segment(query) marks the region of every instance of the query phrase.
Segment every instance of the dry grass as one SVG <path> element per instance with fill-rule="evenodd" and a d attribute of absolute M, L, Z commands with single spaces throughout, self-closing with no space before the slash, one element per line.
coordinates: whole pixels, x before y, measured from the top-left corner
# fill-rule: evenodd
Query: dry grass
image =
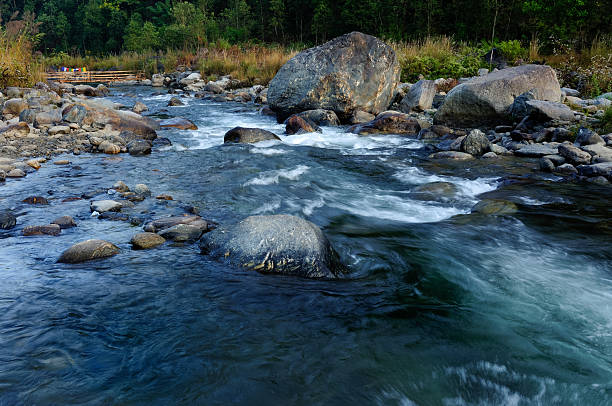
<path fill-rule="evenodd" d="M 40 62 L 32 53 L 32 43 L 24 33 L 18 30 L 13 32 L 0 29 L 0 88 L 11 86 L 25 87 L 30 86 L 42 79 L 44 75 L 44 71 Z"/>

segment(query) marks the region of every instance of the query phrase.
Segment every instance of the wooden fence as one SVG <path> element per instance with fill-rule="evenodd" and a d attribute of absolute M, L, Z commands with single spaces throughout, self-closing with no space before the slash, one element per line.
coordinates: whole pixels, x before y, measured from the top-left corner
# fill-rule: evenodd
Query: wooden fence
<path fill-rule="evenodd" d="M 85 72 L 49 72 L 46 74 L 47 80 L 56 81 L 62 83 L 111 83 L 145 79 L 145 76 L 143 72 L 133 71 L 87 71 Z"/>

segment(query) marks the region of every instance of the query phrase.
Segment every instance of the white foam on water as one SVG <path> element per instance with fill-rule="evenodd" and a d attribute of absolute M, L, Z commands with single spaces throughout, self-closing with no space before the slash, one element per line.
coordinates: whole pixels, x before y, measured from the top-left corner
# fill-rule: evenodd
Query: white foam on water
<path fill-rule="evenodd" d="M 273 202 L 268 202 L 264 204 L 260 207 L 254 210 L 252 214 L 259 214 L 270 213 L 274 212 L 280 208 L 281 204 L 280 200 L 277 200 Z"/>
<path fill-rule="evenodd" d="M 300 176 L 306 173 L 310 168 L 304 165 L 300 165 L 294 169 L 290 170 L 281 170 L 269 171 L 258 177 L 250 180 L 245 183 L 244 186 L 256 185 L 261 186 L 269 185 L 274 184 L 279 184 L 280 179 L 284 179 L 288 180 L 293 181 L 297 180 Z"/>

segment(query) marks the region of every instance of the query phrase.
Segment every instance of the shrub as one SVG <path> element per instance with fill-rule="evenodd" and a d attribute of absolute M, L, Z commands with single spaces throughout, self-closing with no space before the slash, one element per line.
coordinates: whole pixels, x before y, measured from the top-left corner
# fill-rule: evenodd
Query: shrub
<path fill-rule="evenodd" d="M 604 132 L 608 133 L 612 133 L 612 107 L 608 107 L 605 111 L 603 116 L 600 120 L 600 124 Z"/>
<path fill-rule="evenodd" d="M 33 46 L 40 38 L 37 31 L 38 26 L 34 22 L 34 15 L 26 13 L 21 21 L 13 19 L 9 21 L 4 29 L 0 26 L 0 88 L 10 86 L 19 86 L 24 87 L 33 85 L 36 82 L 42 80 L 43 76 L 42 64 L 32 53 Z"/>

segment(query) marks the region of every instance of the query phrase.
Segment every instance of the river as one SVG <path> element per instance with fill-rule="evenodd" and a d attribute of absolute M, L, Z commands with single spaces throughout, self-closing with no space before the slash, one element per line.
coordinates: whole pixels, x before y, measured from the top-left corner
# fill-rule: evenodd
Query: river
<path fill-rule="evenodd" d="M 252 405 L 275 404 L 310 405 L 611 405 L 612 397 L 612 190 L 609 186 L 560 182 L 560 178 L 537 171 L 535 159 L 450 163 L 430 162 L 423 142 L 393 135 L 360 137 L 345 133 L 346 128 L 324 128 L 322 134 L 282 136 L 284 128 L 252 106 L 187 98 L 185 106 L 167 107 L 170 115 L 190 118 L 201 129 L 194 131 L 162 130 L 174 144 L 145 157 L 90 155 L 68 156 L 71 166 L 44 165 L 35 175 L 0 186 L 0 209 L 12 208 L 20 214 L 17 229 L 0 234 L 0 405 Z M 166 246 L 151 251 L 132 251 L 128 240 L 142 228 L 90 216 L 89 200 L 64 201 L 89 191 L 110 187 L 117 181 L 147 184 L 154 194 L 172 194 L 174 202 L 147 200 L 133 210 L 144 219 L 185 211 L 184 206 L 197 206 L 204 218 L 227 225 L 254 214 L 295 214 L 320 225 L 351 272 L 341 281 L 321 281 L 265 275 L 229 267 L 199 254 L 198 245 Z M 73 243 L 98 237 L 117 243 L 122 252 L 113 258 L 77 265 L 56 264 L 59 254 Z M 281 135 L 282 141 L 248 145 L 223 145 L 223 133 L 237 125 L 264 128 Z M 114 88 L 111 98 L 130 106 L 140 99 L 154 112 L 164 108 L 171 95 L 154 95 L 151 87 Z M 20 229 L 27 224 L 45 224 L 62 215 L 72 215 L 79 225 L 57 237 L 22 237 Z M 513 201 L 519 210 L 514 214 L 497 216 L 470 214 L 472 206 L 486 198 Z M 20 201 L 33 194 L 48 197 L 49 206 L 27 206 Z M 445 182 L 446 192 L 427 193 L 426 183 Z"/>

